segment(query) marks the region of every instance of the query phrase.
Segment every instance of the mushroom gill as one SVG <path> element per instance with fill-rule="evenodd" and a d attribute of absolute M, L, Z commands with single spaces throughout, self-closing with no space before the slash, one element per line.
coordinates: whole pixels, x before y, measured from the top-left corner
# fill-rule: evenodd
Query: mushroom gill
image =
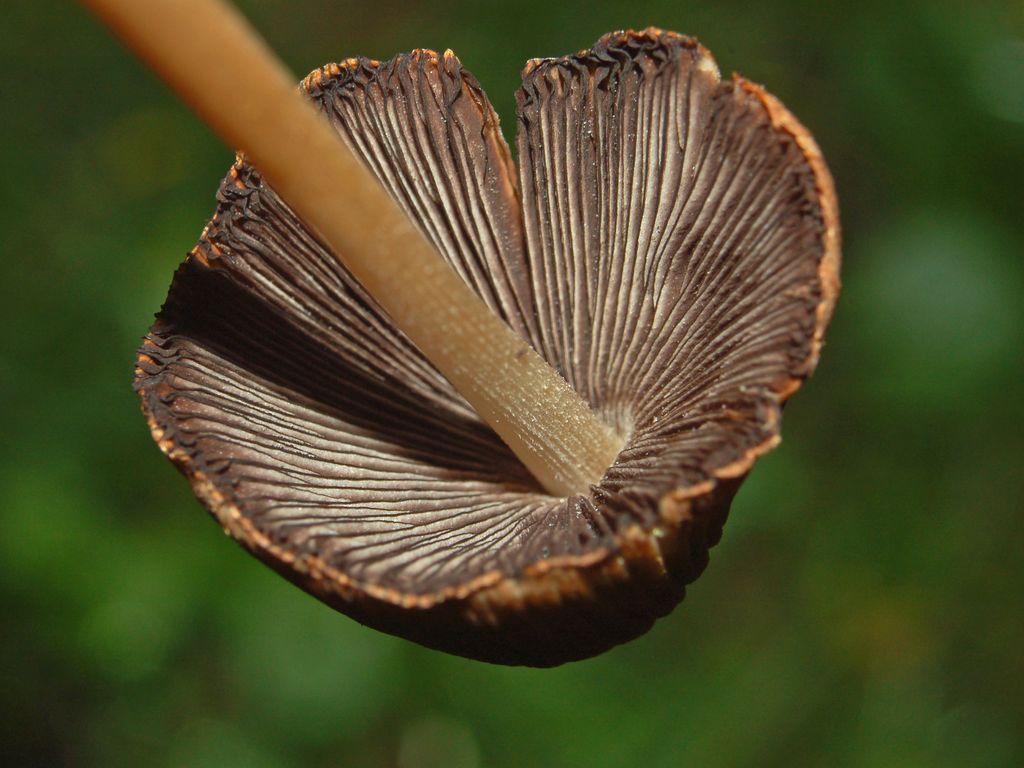
<path fill-rule="evenodd" d="M 287 578 L 363 623 L 445 651 L 493 662 L 545 666 L 586 657 L 641 634 L 679 602 L 719 538 L 732 496 L 756 457 L 778 443 L 780 407 L 814 368 L 838 289 L 838 220 L 832 181 L 813 139 L 775 98 L 741 77 L 722 82 L 712 56 L 692 38 L 650 29 L 606 35 L 589 52 L 528 62 L 518 94 L 518 171 L 480 85 L 450 52 L 415 51 L 383 63 L 356 58 L 312 72 L 302 87 L 463 279 L 604 417 L 630 435 L 624 450 L 591 494 L 559 499 L 543 493 L 522 466 L 242 157 L 221 185 L 216 213 L 185 263 L 139 353 L 135 382 L 156 441 L 189 478 L 201 501 L 236 539 Z"/>

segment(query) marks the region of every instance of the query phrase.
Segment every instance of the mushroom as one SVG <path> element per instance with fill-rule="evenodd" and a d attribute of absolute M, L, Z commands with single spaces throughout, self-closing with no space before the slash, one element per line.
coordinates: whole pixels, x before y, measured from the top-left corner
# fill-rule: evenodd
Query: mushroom
<path fill-rule="evenodd" d="M 756 458 L 778 444 L 782 405 L 814 369 L 838 291 L 839 225 L 833 182 L 813 138 L 773 96 L 738 75 L 724 82 L 710 53 L 692 38 L 652 28 L 605 35 L 587 52 L 527 62 L 517 100 L 517 168 L 486 95 L 453 54 L 419 50 L 382 62 L 355 57 L 310 73 L 301 88 L 467 284 L 577 390 L 598 414 L 628 437 L 614 463 L 588 493 L 559 497 L 547 493 L 242 155 L 219 188 L 217 211 L 174 278 L 168 297 L 138 354 L 135 382 L 153 436 L 220 524 L 248 550 L 294 583 L 362 623 L 443 651 L 496 663 L 547 666 L 589 657 L 644 633 L 681 600 L 720 536 L 733 495 Z"/>

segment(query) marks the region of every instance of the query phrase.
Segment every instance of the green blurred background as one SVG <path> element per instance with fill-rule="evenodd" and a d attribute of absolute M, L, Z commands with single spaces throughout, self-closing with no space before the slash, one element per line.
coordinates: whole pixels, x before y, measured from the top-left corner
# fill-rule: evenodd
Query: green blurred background
<path fill-rule="evenodd" d="M 1024 316 L 1024 3 L 775 2 L 755 8 L 739 2 L 523 2 L 505 5 L 249 0 L 239 3 L 297 74 L 357 53 L 382 58 L 414 47 L 453 48 L 487 88 L 511 136 L 518 71 L 527 58 L 575 51 L 610 29 L 653 24 L 697 35 L 727 71 L 738 70 L 776 93 L 815 132 L 837 179 L 845 233 L 844 290 L 818 373 L 787 410 L 784 445 L 760 462 L 738 497 L 711 566 L 679 609 L 646 636 L 599 658 L 546 671 L 493 667 L 432 652 L 361 627 L 285 583 L 219 532 L 149 437 L 130 384 L 134 350 L 209 214 L 231 154 L 108 34 L 71 2 L 6 0 L 0 31 L 0 236 L 3 248 L 0 281 L 0 588 L 4 625 L 0 638 L 0 761 L 5 765 L 204 766 L 781 766 L 1016 766 L 1024 764 L 1024 501 Z"/>

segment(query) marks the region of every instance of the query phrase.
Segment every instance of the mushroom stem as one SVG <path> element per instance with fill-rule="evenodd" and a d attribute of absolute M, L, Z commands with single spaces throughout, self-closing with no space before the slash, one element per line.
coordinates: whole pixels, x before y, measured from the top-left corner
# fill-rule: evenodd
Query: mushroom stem
<path fill-rule="evenodd" d="M 585 493 L 601 479 L 623 445 L 623 438 L 599 419 L 567 382 L 487 307 L 453 271 L 330 126 L 299 94 L 288 71 L 240 13 L 221 0 L 81 0 L 154 70 L 231 146 L 240 149 L 306 224 L 312 228 L 387 313 L 511 449 L 548 492 L 559 496 Z"/>

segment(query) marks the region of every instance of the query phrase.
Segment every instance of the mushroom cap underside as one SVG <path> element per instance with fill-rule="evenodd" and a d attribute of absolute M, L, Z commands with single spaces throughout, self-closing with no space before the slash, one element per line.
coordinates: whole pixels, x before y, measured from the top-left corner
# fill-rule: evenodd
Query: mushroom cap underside
<path fill-rule="evenodd" d="M 831 178 L 812 136 L 770 94 L 740 77 L 722 81 L 710 54 L 693 39 L 652 29 L 606 35 L 590 51 L 527 63 L 517 97 L 518 165 L 512 159 L 486 95 L 451 52 L 413 51 L 384 63 L 356 58 L 314 71 L 301 87 L 463 279 L 604 417 L 630 436 L 615 463 L 587 496 L 550 497 L 242 157 L 221 184 L 216 213 L 172 283 L 168 298 L 139 351 L 135 382 L 154 437 L 227 532 L 286 577 L 360 622 L 449 652 L 494 662 L 544 666 L 587 657 L 640 634 L 677 604 L 719 538 L 732 496 L 756 457 L 777 444 L 782 404 L 814 369 L 838 290 L 839 222 Z"/>

